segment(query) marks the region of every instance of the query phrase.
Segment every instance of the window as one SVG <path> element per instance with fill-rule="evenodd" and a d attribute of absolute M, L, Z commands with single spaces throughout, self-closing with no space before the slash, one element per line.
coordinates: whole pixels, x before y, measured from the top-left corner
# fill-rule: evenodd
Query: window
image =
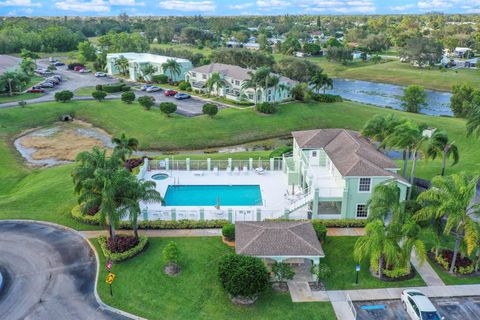
<path fill-rule="evenodd" d="M 207 75 L 203 74 L 202 77 L 202 79 L 207 79 Z"/>
<path fill-rule="evenodd" d="M 196 77 L 196 73 L 194 72 L 192 72 L 192 77 L 196 78 L 194 77 Z"/>
<path fill-rule="evenodd" d="M 317 157 L 317 151 L 312 151 L 311 154 L 312 157 Z"/>
<path fill-rule="evenodd" d="M 251 100 L 253 100 L 254 97 L 253 94 L 248 94 L 248 98 Z"/>
<path fill-rule="evenodd" d="M 235 85 L 238 85 L 236 86 L 240 85 L 240 81 L 239 80 L 235 80 Z"/>
<path fill-rule="evenodd" d="M 271 94 L 271 90 L 269 88 L 268 93 L 269 94 Z"/>
<path fill-rule="evenodd" d="M 361 192 L 370 192 L 371 188 L 371 178 L 360 178 L 359 181 L 359 187 L 358 191 Z"/>
<path fill-rule="evenodd" d="M 359 218 L 366 218 L 368 215 L 368 209 L 366 204 L 357 204 L 356 211 L 356 217 Z"/>

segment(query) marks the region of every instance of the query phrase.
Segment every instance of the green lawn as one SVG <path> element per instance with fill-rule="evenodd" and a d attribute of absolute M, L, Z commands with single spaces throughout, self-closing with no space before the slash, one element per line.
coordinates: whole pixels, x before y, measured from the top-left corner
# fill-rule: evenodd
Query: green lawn
<path fill-rule="evenodd" d="M 74 91 L 75 96 L 91 96 L 91 94 L 95 91 L 95 87 L 83 87 L 78 89 Z"/>
<path fill-rule="evenodd" d="M 355 283 L 355 277 L 356 275 L 355 268 L 357 264 L 353 258 L 353 251 L 355 243 L 358 237 L 345 236 L 347 237 L 327 237 L 326 241 L 323 245 L 325 256 L 324 260 L 333 271 L 328 277 L 325 282 L 327 290 L 339 290 L 363 288 L 363 289 L 370 288 L 402 287 L 419 286 L 426 286 L 423 280 L 418 274 L 412 279 L 404 281 L 394 282 L 386 282 L 373 277 L 370 273 L 368 267 L 368 261 L 361 262 L 361 270 L 359 274 L 359 282 L 357 286 Z"/>
<path fill-rule="evenodd" d="M 159 48 L 164 49 L 165 49 L 186 50 L 191 51 L 194 53 L 200 53 L 206 56 L 210 55 L 212 51 L 213 50 L 205 46 L 202 50 L 197 47 L 192 45 L 182 44 L 171 44 L 173 43 L 166 44 L 162 43 L 160 44 L 152 44 L 150 45 L 151 49 Z"/>
<path fill-rule="evenodd" d="M 212 119 L 205 116 L 189 118 L 177 115 L 167 118 L 157 108 L 147 111 L 136 103 L 128 105 L 116 100 L 102 101 L 73 101 L 69 103 L 60 103 L 52 102 L 32 105 L 28 105 L 24 108 L 10 108 L 0 110 L 0 204 L 0 219 L 14 218 L 37 219 L 58 222 L 76 228 L 92 228 L 75 223 L 69 216 L 69 210 L 75 203 L 70 176 L 71 165 L 45 169 L 30 169 L 25 167 L 20 157 L 12 147 L 13 136 L 27 129 L 51 124 L 56 121 L 61 114 L 74 113 L 76 117 L 88 121 L 114 135 L 124 132 L 128 135 L 139 139 L 141 149 L 155 149 L 164 151 L 181 150 L 195 150 L 228 145 L 233 145 L 289 135 L 291 131 L 304 129 L 338 127 L 360 129 L 366 121 L 376 114 L 386 114 L 393 113 L 426 123 L 434 127 L 447 130 L 452 140 L 456 142 L 460 151 L 460 163 L 453 167 L 448 167 L 447 173 L 465 171 L 472 173 L 480 173 L 480 142 L 476 138 L 465 138 L 465 121 L 460 119 L 411 114 L 363 105 L 352 102 L 328 104 L 308 104 L 294 103 L 281 105 L 277 114 L 269 116 L 258 114 L 251 109 L 226 109 L 219 112 L 218 116 Z M 418 161 L 417 177 L 430 178 L 440 172 L 440 161 Z M 254 158 L 267 157 L 270 151 L 231 155 L 225 154 L 193 155 L 189 157 L 196 159 L 210 157 Z M 177 155 L 176 158 L 184 158 L 188 155 Z"/>
<path fill-rule="evenodd" d="M 12 96 L 7 95 L 9 94 L 1 94 L 0 97 L 0 103 L 5 103 L 15 101 L 27 100 L 35 98 L 37 98 L 43 95 L 44 94 L 34 93 L 23 93 Z M 26 89 L 42 81 L 45 78 L 35 75 L 30 78 L 30 80 L 23 89 Z"/>
<path fill-rule="evenodd" d="M 282 294 L 274 293 L 270 290 L 261 296 L 254 306 L 246 307 L 232 305 L 217 279 L 216 268 L 219 257 L 233 250 L 222 243 L 219 237 L 199 237 L 197 238 L 150 238 L 148 247 L 145 252 L 131 260 L 114 265 L 112 270 L 117 276 L 113 285 L 113 299 L 109 294 L 108 286 L 104 282 L 107 273 L 104 267 L 105 263 L 104 256 L 100 257 L 101 271 L 98 286 L 99 294 L 105 303 L 140 316 L 152 319 L 306 319 L 336 319 L 330 303 L 292 303 L 289 294 Z M 183 270 L 178 276 L 173 278 L 165 275 L 162 271 L 164 264 L 162 257 L 162 250 L 169 241 L 175 241 L 180 251 L 180 264 Z M 93 240 L 97 250 L 101 254 L 97 241 Z"/>

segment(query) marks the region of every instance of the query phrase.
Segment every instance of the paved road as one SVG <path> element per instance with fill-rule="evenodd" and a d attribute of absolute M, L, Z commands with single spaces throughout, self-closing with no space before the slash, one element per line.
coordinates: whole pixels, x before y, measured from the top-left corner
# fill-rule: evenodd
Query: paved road
<path fill-rule="evenodd" d="M 432 303 L 435 305 L 440 314 L 449 320 L 480 320 L 480 297 L 467 297 L 463 298 L 431 298 Z M 387 301 L 364 302 L 356 302 L 355 305 L 358 313 L 357 318 L 359 320 L 385 320 L 389 319 L 402 320 L 409 320 L 410 318 L 404 309 L 400 300 L 385 300 Z M 373 305 L 386 307 L 383 309 L 378 309 L 365 311 L 360 307 L 364 306 L 371 306 Z"/>
<path fill-rule="evenodd" d="M 85 320 L 96 319 L 125 319 L 106 311 L 101 311 L 94 297 L 94 283 L 96 271 L 96 262 L 92 251 L 88 244 L 76 233 L 48 225 L 35 223 L 2 221 L 0 225 L 0 267 L 6 281 L 0 292 L 0 320 L 30 319 L 46 319 L 50 320 L 79 319 Z"/>

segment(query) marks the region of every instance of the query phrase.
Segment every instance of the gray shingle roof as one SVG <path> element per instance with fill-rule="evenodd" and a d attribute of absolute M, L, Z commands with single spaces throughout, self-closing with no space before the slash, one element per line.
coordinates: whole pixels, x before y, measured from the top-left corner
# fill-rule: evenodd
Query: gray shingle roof
<path fill-rule="evenodd" d="M 342 129 L 316 129 L 318 130 L 297 131 L 292 133 L 293 136 L 300 148 L 309 148 L 316 149 L 323 148 L 339 172 L 344 176 L 392 176 L 405 182 L 405 180 L 393 172 L 385 169 L 391 169 L 398 168 L 395 162 L 380 152 L 365 138 L 361 136 L 359 132 Z"/>
<path fill-rule="evenodd" d="M 235 237 L 236 253 L 244 255 L 269 257 L 270 256 L 317 256 L 324 257 L 324 253 L 321 245 L 312 226 L 311 222 L 301 221 L 295 222 L 264 221 L 260 222 L 236 222 L 235 227 Z"/>

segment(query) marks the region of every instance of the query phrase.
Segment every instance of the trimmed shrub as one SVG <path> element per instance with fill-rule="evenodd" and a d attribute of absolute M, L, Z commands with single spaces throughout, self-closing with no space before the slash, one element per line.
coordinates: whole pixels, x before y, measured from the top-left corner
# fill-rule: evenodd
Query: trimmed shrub
<path fill-rule="evenodd" d="M 104 91 L 108 93 L 112 93 L 121 92 L 123 87 L 126 86 L 124 83 L 116 83 L 114 84 L 103 85 L 102 87 L 102 91 Z"/>
<path fill-rule="evenodd" d="M 454 269 L 454 273 L 465 275 L 465 274 L 469 274 L 474 272 L 474 264 L 472 260 L 467 257 L 463 257 L 459 254 L 456 260 Z M 439 255 L 435 257 L 436 262 L 441 265 L 447 272 L 450 268 L 451 262 L 453 258 L 453 250 L 442 250 Z"/>
<path fill-rule="evenodd" d="M 161 112 L 167 115 L 168 118 L 172 112 L 173 114 L 177 109 L 177 107 L 175 103 L 169 102 L 163 102 L 161 103 L 160 104 L 160 108 Z"/>
<path fill-rule="evenodd" d="M 327 103 L 342 102 L 343 100 L 341 96 L 340 95 L 326 94 L 321 94 L 313 93 L 312 97 L 315 101 L 323 103 Z"/>
<path fill-rule="evenodd" d="M 269 158 L 283 157 L 282 156 L 283 154 L 288 153 L 293 151 L 293 147 L 291 146 L 282 146 L 284 147 L 280 147 L 274 150 L 270 153 Z"/>
<path fill-rule="evenodd" d="M 256 109 L 258 112 L 266 114 L 271 114 L 275 113 L 276 110 L 274 105 L 272 103 L 264 102 L 263 103 L 257 104 Z"/>
<path fill-rule="evenodd" d="M 131 91 L 131 87 L 125 85 L 121 87 L 121 91 L 124 92 L 126 92 Z"/>
<path fill-rule="evenodd" d="M 227 254 L 220 258 L 220 261 L 218 267 L 218 272 L 221 284 L 228 294 L 234 297 L 243 297 L 254 298 L 266 289 L 269 283 L 269 275 L 264 263 L 259 258 L 255 257 L 232 254 Z"/>
<path fill-rule="evenodd" d="M 176 242 L 170 241 L 167 246 L 163 249 L 162 253 L 163 255 L 163 259 L 168 263 L 178 263 L 179 256 L 179 252 L 178 248 L 175 243 Z"/>
<path fill-rule="evenodd" d="M 54 97 L 57 102 L 65 102 L 70 101 L 73 97 L 74 96 L 73 92 L 72 92 L 68 90 L 64 90 L 62 91 L 56 92 Z"/>
<path fill-rule="evenodd" d="M 218 106 L 214 104 L 213 104 L 208 103 L 203 105 L 202 110 L 203 114 L 207 115 L 210 117 L 214 117 L 218 112 Z"/>
<path fill-rule="evenodd" d="M 277 262 L 275 261 L 271 266 L 271 270 L 275 277 L 278 281 L 283 282 L 287 280 L 292 280 L 295 275 L 295 273 L 291 265 L 286 263 L 281 262 Z"/>
<path fill-rule="evenodd" d="M 318 223 L 323 224 L 325 227 L 330 228 L 354 228 L 365 227 L 368 221 L 367 219 L 315 219 L 311 220 L 302 220 L 305 221 L 310 221 L 313 223 L 311 224 Z M 301 220 L 279 219 L 270 219 L 270 221 L 301 221 Z"/>
<path fill-rule="evenodd" d="M 106 259 L 110 259 L 114 262 L 119 262 L 124 261 L 133 257 L 137 255 L 143 251 L 146 246 L 148 242 L 148 238 L 145 236 L 139 236 L 139 239 L 137 245 L 125 251 L 120 253 L 116 253 L 112 252 L 108 249 L 107 240 L 106 236 L 101 236 L 97 239 L 101 248 L 102 252 Z M 116 236 L 119 237 L 121 236 Z"/>
<path fill-rule="evenodd" d="M 141 105 L 143 106 L 145 110 L 150 110 L 155 103 L 155 98 L 151 96 L 142 96 L 137 99 L 137 100 L 140 104 Z"/>
<path fill-rule="evenodd" d="M 95 87 L 95 90 L 98 91 L 103 91 L 103 85 L 99 84 L 98 83 Z"/>
<path fill-rule="evenodd" d="M 27 102 L 23 100 L 19 101 L 18 100 L 18 105 L 23 108 L 24 107 L 26 106 Z"/>
<path fill-rule="evenodd" d="M 410 271 L 408 267 L 397 267 L 390 270 L 384 267 L 383 272 L 382 270 L 384 276 L 394 279 L 406 276 L 410 274 Z"/>
<path fill-rule="evenodd" d="M 222 227 L 222 234 L 226 240 L 230 241 L 234 241 L 235 239 L 235 225 L 230 223 L 228 223 Z"/>
<path fill-rule="evenodd" d="M 114 242 L 112 238 L 108 238 L 107 241 L 107 246 L 108 250 L 112 253 L 122 253 L 134 247 L 138 244 L 138 238 L 137 240 L 134 236 L 126 235 L 117 235 L 116 237 L 116 241 Z"/>
<path fill-rule="evenodd" d="M 168 76 L 163 74 L 159 74 L 161 75 L 153 75 L 152 77 L 152 81 L 156 83 L 164 84 L 168 82 Z"/>
<path fill-rule="evenodd" d="M 73 218 L 78 221 L 86 224 L 95 225 L 99 225 L 100 223 L 99 216 L 98 214 L 94 215 L 90 215 L 84 214 L 80 211 L 80 206 L 75 206 L 71 211 L 72 218 Z"/>
<path fill-rule="evenodd" d="M 185 81 L 181 81 L 178 85 L 178 88 L 181 90 L 185 91 L 189 89 L 191 89 L 191 87 L 190 83 Z"/>
<path fill-rule="evenodd" d="M 73 62 L 75 63 L 71 63 L 67 65 L 68 70 L 74 70 L 75 67 L 80 67 L 85 68 L 85 65 L 81 63 L 77 62 Z"/>
<path fill-rule="evenodd" d="M 122 92 L 121 99 L 122 101 L 128 104 L 131 104 L 135 99 L 135 93 L 130 91 L 128 91 L 123 93 Z"/>
<path fill-rule="evenodd" d="M 107 95 L 108 94 L 104 91 L 94 91 L 93 93 L 92 91 L 92 96 L 95 100 L 99 101 L 99 102 L 104 100 Z"/>
<path fill-rule="evenodd" d="M 317 221 L 313 221 L 312 224 L 313 227 L 317 236 L 318 240 L 322 243 L 326 240 L 327 231 L 327 227 L 322 223 Z"/>

